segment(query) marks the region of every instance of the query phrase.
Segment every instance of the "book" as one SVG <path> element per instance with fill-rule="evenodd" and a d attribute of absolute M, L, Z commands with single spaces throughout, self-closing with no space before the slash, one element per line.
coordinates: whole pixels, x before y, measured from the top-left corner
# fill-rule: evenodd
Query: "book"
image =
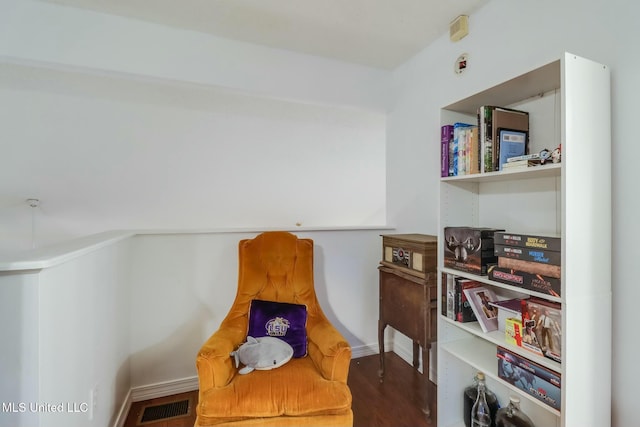
<path fill-rule="evenodd" d="M 450 274 L 446 274 L 446 295 L 447 300 L 446 307 L 446 311 L 445 313 L 446 317 L 455 320 L 455 281 L 454 283 L 455 276 Z"/>
<path fill-rule="evenodd" d="M 455 277 L 455 320 L 462 323 L 477 321 L 477 318 L 468 300 L 464 290 L 481 286 L 481 283 L 473 280 L 460 277 Z"/>
<path fill-rule="evenodd" d="M 453 160 L 452 165 L 452 176 L 457 176 L 459 171 L 460 165 L 459 167 L 460 157 L 464 157 L 465 152 L 466 148 L 466 141 L 464 137 L 464 130 L 468 127 L 473 125 L 465 123 L 460 122 L 456 122 L 453 126 L 453 147 L 450 151 L 450 156 L 451 154 Z"/>
<path fill-rule="evenodd" d="M 529 154 L 526 154 L 507 158 L 507 163 L 509 163 L 526 160 L 536 160 L 540 161 L 541 157 L 540 153 L 533 153 Z"/>
<path fill-rule="evenodd" d="M 477 319 L 484 333 L 496 330 L 498 329 L 498 314 L 497 309 L 489 304 L 489 302 L 498 300 L 493 290 L 487 287 L 482 286 L 463 290 Z"/>
<path fill-rule="evenodd" d="M 488 279 L 529 290 L 536 291 L 545 294 L 559 297 L 561 293 L 561 279 L 535 274 L 520 271 L 506 268 L 499 267 L 495 264 L 488 267 Z"/>
<path fill-rule="evenodd" d="M 468 128 L 467 133 L 468 142 L 467 163 L 467 174 L 476 174 L 480 172 L 480 158 L 479 135 L 479 131 L 478 126 L 473 126 Z"/>
<path fill-rule="evenodd" d="M 492 152 L 493 148 L 492 135 L 492 114 L 495 107 L 487 105 L 479 106 L 477 117 L 479 132 L 480 164 L 480 172 L 483 173 L 494 171 L 492 164 Z"/>
<path fill-rule="evenodd" d="M 528 138 L 529 126 L 529 113 L 525 111 L 502 107 L 494 107 L 491 115 L 492 151 L 491 155 L 492 165 L 492 171 L 499 170 L 500 163 L 499 161 L 500 157 L 499 132 L 500 129 L 509 129 L 515 131 L 527 132 Z M 528 139 L 525 143 L 525 150 L 523 154 L 527 153 L 528 147 Z"/>
<path fill-rule="evenodd" d="M 498 130 L 499 152 L 499 170 L 503 170 L 503 165 L 507 163 L 506 159 L 524 155 L 526 151 L 526 144 L 528 132 L 501 128 Z M 510 167 L 514 167 L 512 162 Z"/>
<path fill-rule="evenodd" d="M 558 362 L 562 362 L 562 307 L 560 303 L 549 301 L 536 297 L 532 297 L 522 301 L 523 347 L 537 354 L 542 355 Z"/>
<path fill-rule="evenodd" d="M 450 163 L 449 151 L 452 144 L 453 134 L 453 125 L 442 125 L 441 128 L 441 177 L 446 177 L 451 175 L 453 163 Z"/>
<path fill-rule="evenodd" d="M 536 262 L 561 266 L 561 252 L 535 248 L 527 248 L 516 246 L 498 244 L 494 244 L 494 253 L 498 258 L 503 257 Z"/>
<path fill-rule="evenodd" d="M 441 309 L 440 314 L 445 317 L 447 317 L 447 308 L 448 304 L 447 299 L 448 298 L 447 293 L 447 278 L 446 280 L 447 275 L 444 273 L 442 273 L 441 288 L 441 296 L 440 294 L 441 302 L 440 307 Z"/>
<path fill-rule="evenodd" d="M 467 162 L 468 140 L 467 133 L 469 128 L 465 127 L 458 128 L 457 139 L 457 145 L 458 149 L 457 160 L 457 169 L 453 175 L 459 176 L 467 174 Z"/>
<path fill-rule="evenodd" d="M 534 160 L 522 160 L 511 162 L 507 162 L 502 164 L 502 170 L 508 170 L 510 171 L 518 169 L 525 169 L 531 167 L 540 166 L 541 164 L 540 160 Z"/>
<path fill-rule="evenodd" d="M 461 127 L 458 132 L 458 166 L 457 175 L 465 175 L 479 173 L 479 158 L 478 135 L 478 129 L 476 125 L 471 125 L 466 127 Z"/>
<path fill-rule="evenodd" d="M 494 243 L 500 245 L 504 245 L 529 248 L 533 248 L 556 251 L 561 251 L 561 237 L 527 234 L 513 233 L 509 232 L 497 231 L 494 236 Z"/>
<path fill-rule="evenodd" d="M 530 261 L 506 257 L 498 256 L 498 267 L 520 271 L 534 274 L 538 274 L 554 278 L 561 278 L 561 266 L 547 263 L 541 263 L 534 261 Z"/>

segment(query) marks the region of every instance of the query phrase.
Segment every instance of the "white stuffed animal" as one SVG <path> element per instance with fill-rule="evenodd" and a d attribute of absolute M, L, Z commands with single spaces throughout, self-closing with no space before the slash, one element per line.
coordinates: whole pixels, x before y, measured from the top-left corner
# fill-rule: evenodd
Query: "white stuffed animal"
<path fill-rule="evenodd" d="M 235 359 L 236 368 L 241 364 L 246 365 L 238 371 L 241 374 L 246 374 L 251 372 L 255 369 L 260 370 L 268 370 L 280 367 L 289 361 L 293 355 L 293 348 L 286 342 L 278 338 L 269 336 L 256 338 L 248 336 L 246 342 L 240 346 L 237 350 L 230 353 Z"/>

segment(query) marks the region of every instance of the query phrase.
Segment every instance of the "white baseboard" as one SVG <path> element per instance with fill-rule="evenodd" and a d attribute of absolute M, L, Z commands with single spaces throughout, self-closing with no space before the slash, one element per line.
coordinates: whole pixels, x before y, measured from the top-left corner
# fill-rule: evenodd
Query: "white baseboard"
<path fill-rule="evenodd" d="M 132 402 L 137 402 L 162 397 L 191 391 L 198 390 L 199 386 L 197 376 L 190 377 L 143 386 L 135 387 L 131 389 Z"/>
<path fill-rule="evenodd" d="M 411 343 L 406 337 L 402 338 L 397 338 L 391 337 L 391 339 L 385 341 L 385 347 L 386 351 L 392 351 L 409 364 L 413 364 L 413 347 Z M 378 345 L 377 343 L 375 344 L 371 344 L 352 347 L 352 358 L 356 358 L 379 354 Z M 436 382 L 437 374 L 436 346 L 434 342 L 430 352 L 429 376 L 430 380 Z M 422 371 L 422 366 L 419 367 L 420 371 Z"/>
<path fill-rule="evenodd" d="M 112 427 L 123 427 L 133 402 L 137 402 L 197 390 L 199 385 L 197 376 L 182 379 L 169 381 L 143 386 L 135 387 L 130 390 L 121 406 L 120 410 Z"/>
<path fill-rule="evenodd" d="M 130 411 L 132 403 L 132 393 L 130 389 L 125 399 L 121 406 L 120 410 L 112 427 L 123 427 L 126 421 L 128 415 Z"/>
<path fill-rule="evenodd" d="M 377 343 L 375 344 L 366 344 L 358 346 L 352 346 L 351 350 L 352 352 L 352 358 L 357 358 L 369 356 L 374 355 L 379 353 L 378 347 Z"/>

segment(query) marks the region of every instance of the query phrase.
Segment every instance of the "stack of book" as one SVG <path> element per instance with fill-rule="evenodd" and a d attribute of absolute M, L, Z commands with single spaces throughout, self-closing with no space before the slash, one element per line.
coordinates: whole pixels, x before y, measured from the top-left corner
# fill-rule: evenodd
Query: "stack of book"
<path fill-rule="evenodd" d="M 465 175 L 498 171 L 502 170 L 509 158 L 528 154 L 529 136 L 529 113 L 525 111 L 498 106 L 484 105 L 477 110 L 477 124 L 464 123 L 460 122 L 441 126 L 441 177 Z"/>
<path fill-rule="evenodd" d="M 531 154 L 528 154 L 507 158 L 507 162 L 502 164 L 502 170 L 508 170 L 525 169 L 529 167 L 541 165 L 541 159 L 539 153 L 535 153 Z"/>
<path fill-rule="evenodd" d="M 484 333 L 498 329 L 498 309 L 490 303 L 497 301 L 497 297 L 491 288 L 486 286 L 482 283 L 474 280 L 461 277 L 451 274 L 443 274 L 442 287 L 443 285 L 442 295 L 443 293 L 442 315 L 461 323 L 472 322 L 478 321 Z"/>
<path fill-rule="evenodd" d="M 494 237 L 494 252 L 497 258 L 497 264 L 490 266 L 488 270 L 488 277 L 492 280 L 559 297 L 561 292 L 561 238 L 557 237 L 503 232 L 495 232 Z"/>
<path fill-rule="evenodd" d="M 443 285 L 446 285 L 446 311 L 441 314 L 451 319 L 463 323 L 477 321 L 477 319 L 464 292 L 464 290 L 481 286 L 481 283 L 474 280 L 468 279 L 450 274 L 444 274 L 443 281 Z"/>
<path fill-rule="evenodd" d="M 481 161 L 480 172 L 491 172 L 501 170 L 507 158 L 528 154 L 529 128 L 529 113 L 525 111 L 495 106 L 485 105 L 478 108 L 477 119 L 479 131 L 479 144 Z"/>
<path fill-rule="evenodd" d="M 478 126 L 471 124 L 459 122 L 450 125 L 445 125 L 441 127 L 441 177 L 465 175 L 479 173 L 480 164 L 479 153 Z"/>

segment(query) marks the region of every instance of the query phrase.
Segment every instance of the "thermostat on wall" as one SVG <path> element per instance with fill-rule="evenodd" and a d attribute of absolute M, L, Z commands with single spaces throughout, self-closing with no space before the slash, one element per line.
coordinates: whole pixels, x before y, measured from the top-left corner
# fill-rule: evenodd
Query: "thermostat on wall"
<path fill-rule="evenodd" d="M 468 54 L 466 53 L 462 53 L 456 60 L 454 64 L 454 70 L 456 74 L 460 74 L 464 72 L 468 66 Z"/>

